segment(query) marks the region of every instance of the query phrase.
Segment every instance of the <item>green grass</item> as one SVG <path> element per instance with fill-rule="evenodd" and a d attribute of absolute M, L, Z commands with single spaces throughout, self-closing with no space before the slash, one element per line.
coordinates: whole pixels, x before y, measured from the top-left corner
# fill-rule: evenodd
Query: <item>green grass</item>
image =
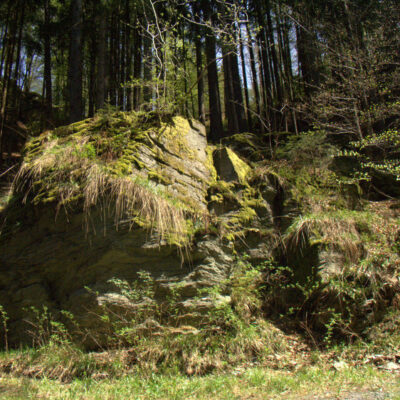
<path fill-rule="evenodd" d="M 118 399 L 227 399 L 297 399 L 309 396 L 324 396 L 328 395 L 334 398 L 346 398 L 347 393 L 384 393 L 387 399 L 400 399 L 400 381 L 395 374 L 370 367 L 348 368 L 337 372 L 328 365 L 317 365 L 302 368 L 293 371 L 268 369 L 259 367 L 253 367 L 246 369 L 237 369 L 228 374 L 214 374 L 201 377 L 188 377 L 181 375 L 153 375 L 143 376 L 139 374 L 129 374 L 117 379 L 104 379 L 88 378 L 81 380 L 75 380 L 67 384 L 63 384 L 58 381 L 46 379 L 35 380 L 22 377 L 18 378 L 6 375 L 0 376 L 0 399 L 60 399 L 64 400 L 75 399 L 95 400 Z"/>

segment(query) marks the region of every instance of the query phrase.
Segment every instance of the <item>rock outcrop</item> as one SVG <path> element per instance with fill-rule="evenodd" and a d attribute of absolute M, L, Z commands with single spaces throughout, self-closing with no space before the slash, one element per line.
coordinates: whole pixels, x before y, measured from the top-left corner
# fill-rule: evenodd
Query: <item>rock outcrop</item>
<path fill-rule="evenodd" d="M 10 317 L 8 325 L 14 343 L 26 341 L 27 326 L 24 320 L 30 307 L 41 310 L 45 307 L 57 318 L 62 310 L 71 312 L 82 328 L 98 329 L 97 308 L 105 304 L 113 306 L 126 302 L 109 280 L 116 279 L 133 282 L 142 271 L 149 273 L 155 283 L 155 301 L 163 301 L 172 293 L 178 297 L 182 322 L 186 313 L 193 315 L 197 303 L 208 304 L 203 294 L 199 296 L 199 289 L 214 287 L 227 281 L 234 263 L 233 242 L 236 237 L 257 260 L 267 257 L 272 251 L 273 226 L 271 205 L 246 183 L 251 168 L 230 149 L 215 150 L 207 146 L 204 126 L 195 121 L 152 115 L 118 113 L 104 115 L 45 133 L 29 142 L 26 149 L 25 160 L 15 182 L 13 195 L 4 213 L 5 218 L 0 241 L 0 302 Z M 270 184 L 263 192 L 275 190 Z"/>

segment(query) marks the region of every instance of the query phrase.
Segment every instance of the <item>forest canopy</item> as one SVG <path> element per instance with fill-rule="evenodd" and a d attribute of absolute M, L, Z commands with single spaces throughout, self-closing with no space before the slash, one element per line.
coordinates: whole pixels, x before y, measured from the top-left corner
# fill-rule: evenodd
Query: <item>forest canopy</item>
<path fill-rule="evenodd" d="M 196 118 L 208 126 L 209 140 L 216 141 L 225 136 L 250 131 L 262 134 L 273 132 L 288 132 L 297 133 L 312 129 L 342 135 L 348 140 L 362 140 L 367 136 L 398 129 L 400 81 L 400 6 L 396 0 L 247 0 L 213 1 L 145 0 L 8 0 L 0 4 L 0 116 L 1 158 L 5 158 L 20 148 L 27 136 L 36 135 L 45 129 L 93 116 L 100 108 L 111 107 L 125 111 L 154 110 Z"/>

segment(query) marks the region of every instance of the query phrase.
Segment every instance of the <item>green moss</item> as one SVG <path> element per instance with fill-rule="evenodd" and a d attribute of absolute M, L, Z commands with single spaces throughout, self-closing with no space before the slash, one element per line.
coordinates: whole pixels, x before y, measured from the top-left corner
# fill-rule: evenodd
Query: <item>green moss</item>
<path fill-rule="evenodd" d="M 212 186 L 212 190 L 210 194 L 210 201 L 222 204 L 228 202 L 236 208 L 236 211 L 230 212 L 219 218 L 220 232 L 223 238 L 234 243 L 238 240 L 242 241 L 249 232 L 256 232 L 260 235 L 260 230 L 257 226 L 258 216 L 257 211 L 262 208 L 267 208 L 257 188 L 246 187 L 238 189 L 238 184 L 221 181 L 217 181 Z"/>
<path fill-rule="evenodd" d="M 226 148 L 227 153 L 231 161 L 237 175 L 240 183 L 244 184 L 247 182 L 247 178 L 251 171 L 251 168 L 233 152 L 230 148 Z"/>
<path fill-rule="evenodd" d="M 217 182 L 218 176 L 217 177 L 217 172 L 214 165 L 213 157 L 213 153 L 216 147 L 211 145 L 207 145 L 206 150 L 207 156 L 206 165 L 211 174 L 212 182 L 213 183 Z"/>
<path fill-rule="evenodd" d="M 236 198 L 235 187 L 235 183 L 233 182 L 228 182 L 221 180 L 217 180 L 210 185 L 210 190 L 216 192 L 218 192 L 227 197 L 231 197 L 231 196 Z"/>
<path fill-rule="evenodd" d="M 239 177 L 239 181 L 226 182 L 218 179 L 211 184 L 209 188 L 209 202 L 220 204 L 216 209 L 219 213 L 224 210 L 217 219 L 219 226 L 219 234 L 225 239 L 240 247 L 248 236 L 266 237 L 270 240 L 276 236 L 275 232 L 272 233 L 269 225 L 271 220 L 271 210 L 263 195 L 266 185 L 270 185 L 268 180 L 268 176 L 263 173 L 257 176 L 254 171 L 231 150 L 229 149 L 228 154 L 236 170 Z M 266 229 L 265 224 L 268 224 Z"/>
<path fill-rule="evenodd" d="M 250 207 L 246 206 L 247 207 L 243 207 L 229 220 L 235 225 L 245 225 L 253 221 L 253 219 L 257 217 L 257 215 L 254 209 Z"/>
<path fill-rule="evenodd" d="M 194 152 L 189 146 L 186 140 L 186 137 L 191 128 L 189 122 L 185 118 L 178 116 L 173 117 L 172 123 L 162 123 L 159 132 L 159 137 L 161 134 L 163 143 L 166 147 L 168 149 L 172 152 L 179 155 L 184 154 L 190 159 L 194 159 Z"/>
<path fill-rule="evenodd" d="M 153 180 L 158 183 L 160 183 L 167 186 L 173 183 L 167 176 L 163 175 L 162 176 L 162 171 L 149 170 L 148 175 L 149 179 Z"/>
<path fill-rule="evenodd" d="M 220 193 L 215 193 L 217 194 L 212 194 L 210 197 L 210 202 L 223 203 L 224 201 L 224 196 Z"/>
<path fill-rule="evenodd" d="M 199 208 L 199 206 L 198 202 L 193 199 L 188 195 L 180 194 L 178 194 L 173 197 L 180 202 L 180 208 L 184 209 L 191 212 L 198 212 Z"/>
<path fill-rule="evenodd" d="M 162 161 L 166 163 L 181 174 L 187 174 L 187 169 L 185 168 L 185 164 L 177 158 L 172 156 L 168 154 L 165 154 L 159 153 L 157 158 Z"/>

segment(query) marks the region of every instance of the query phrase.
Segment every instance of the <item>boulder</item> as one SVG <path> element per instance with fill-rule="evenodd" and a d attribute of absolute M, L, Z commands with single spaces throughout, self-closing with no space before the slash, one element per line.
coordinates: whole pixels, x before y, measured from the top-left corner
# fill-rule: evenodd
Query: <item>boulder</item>
<path fill-rule="evenodd" d="M 180 313 L 179 320 L 195 323 L 193 311 L 199 302 L 199 318 L 215 303 L 204 294 L 204 289 L 225 285 L 234 265 L 233 244 L 224 234 L 210 234 L 207 228 L 213 218 L 209 195 L 210 187 L 218 182 L 230 186 L 239 200 L 230 211 L 222 210 L 222 219 L 235 220 L 237 225 L 246 220 L 245 236 L 249 237 L 249 246 L 240 245 L 257 261 L 270 256 L 271 249 L 261 232 L 262 220 L 272 226 L 271 207 L 259 192 L 255 198 L 247 183 L 250 167 L 231 150 L 224 148 L 213 152 L 208 148 L 204 127 L 197 122 L 174 117 L 135 113 L 115 113 L 102 115 L 45 133 L 27 143 L 24 162 L 14 184 L 12 195 L 2 215 L 5 221 L 0 237 L 0 303 L 8 313 L 9 341 L 15 344 L 31 342 L 29 333 L 45 314 L 57 319 L 66 311 L 70 312 L 82 331 L 101 331 L 101 313 L 106 310 L 132 317 L 142 307 L 152 307 L 173 298 Z M 151 299 L 136 284 L 144 272 L 151 281 Z M 115 285 L 116 281 L 128 283 L 134 290 L 125 292 Z M 88 341 L 88 346 L 96 346 L 93 342 Z"/>

